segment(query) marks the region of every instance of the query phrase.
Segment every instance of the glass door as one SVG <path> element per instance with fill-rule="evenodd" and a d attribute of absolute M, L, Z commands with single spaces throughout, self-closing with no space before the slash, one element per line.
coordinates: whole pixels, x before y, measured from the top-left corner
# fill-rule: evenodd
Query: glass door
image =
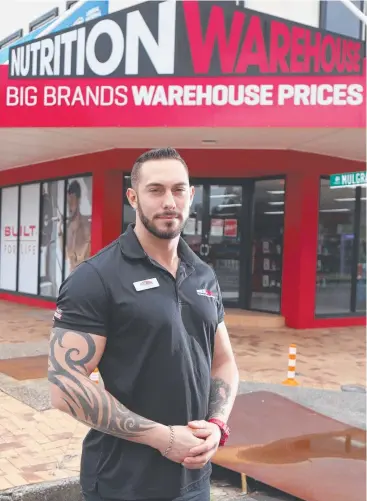
<path fill-rule="evenodd" d="M 239 306 L 240 300 L 241 242 L 242 189 L 242 185 L 213 184 L 204 183 L 195 185 L 195 196 L 192 204 L 189 218 L 183 233 L 183 237 L 191 248 L 201 259 L 209 264 L 215 271 L 220 285 L 224 303 L 230 306 Z"/>
<path fill-rule="evenodd" d="M 204 241 L 203 221 L 204 207 L 204 196 L 205 190 L 202 184 L 194 185 L 195 189 L 195 195 L 191 206 L 188 220 L 183 231 L 182 236 L 191 249 L 203 260 L 207 254 L 207 247 Z"/>
<path fill-rule="evenodd" d="M 221 185 L 217 184 L 208 186 L 209 206 L 206 237 L 207 251 L 206 260 L 215 270 L 221 290 L 224 303 L 234 306 L 238 306 L 240 299 L 241 245 L 242 213 L 242 185 Z"/>
<path fill-rule="evenodd" d="M 281 300 L 282 267 L 283 253 L 284 212 L 285 198 L 285 179 L 280 179 L 255 180 L 254 193 L 252 236 L 251 242 L 252 252 L 252 272 L 250 304 L 250 309 L 276 313 L 280 312 Z"/>

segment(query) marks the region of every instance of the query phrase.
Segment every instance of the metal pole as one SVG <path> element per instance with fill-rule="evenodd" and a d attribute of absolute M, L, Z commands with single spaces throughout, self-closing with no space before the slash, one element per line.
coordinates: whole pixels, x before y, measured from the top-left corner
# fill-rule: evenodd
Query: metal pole
<path fill-rule="evenodd" d="M 360 10 L 356 6 L 351 0 L 339 0 L 356 16 L 367 26 L 367 16 Z M 334 0 L 327 0 L 330 1 L 336 1 Z"/>

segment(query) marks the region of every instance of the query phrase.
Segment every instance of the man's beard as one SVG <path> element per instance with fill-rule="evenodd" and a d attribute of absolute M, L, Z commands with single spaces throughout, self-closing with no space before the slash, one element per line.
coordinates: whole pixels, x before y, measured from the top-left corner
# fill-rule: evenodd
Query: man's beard
<path fill-rule="evenodd" d="M 180 235 L 186 223 L 186 220 L 181 221 L 179 225 L 175 228 L 170 229 L 168 228 L 165 230 L 160 230 L 155 226 L 153 221 L 146 217 L 143 211 L 139 202 L 137 202 L 137 210 L 141 221 L 144 226 L 150 233 L 156 237 L 161 239 L 170 240 L 175 238 Z M 168 211 L 163 215 L 171 215 Z M 171 224 L 167 220 L 167 225 Z M 176 220 L 172 220 L 172 222 Z"/>

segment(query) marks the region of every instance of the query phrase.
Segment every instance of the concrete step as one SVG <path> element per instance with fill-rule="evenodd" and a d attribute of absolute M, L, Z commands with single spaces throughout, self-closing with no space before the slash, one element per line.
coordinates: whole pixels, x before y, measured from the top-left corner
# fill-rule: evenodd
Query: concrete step
<path fill-rule="evenodd" d="M 239 309 L 226 309 L 225 321 L 228 328 L 233 327 L 238 327 L 265 328 L 269 329 L 270 328 L 285 328 L 285 319 L 280 315 L 261 312 L 256 312 Z"/>

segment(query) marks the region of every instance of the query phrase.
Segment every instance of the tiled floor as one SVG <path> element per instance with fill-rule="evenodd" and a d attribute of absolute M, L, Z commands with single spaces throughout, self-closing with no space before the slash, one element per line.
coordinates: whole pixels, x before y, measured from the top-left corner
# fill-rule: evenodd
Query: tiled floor
<path fill-rule="evenodd" d="M 234 349 L 243 380 L 272 383 L 281 383 L 287 376 L 288 348 L 290 343 L 296 343 L 298 351 L 297 360 L 297 379 L 301 385 L 322 388 L 339 389 L 341 384 L 356 384 L 365 385 L 365 367 L 366 343 L 365 328 L 324 329 L 300 331 L 283 328 L 262 330 L 254 329 L 233 328 L 230 332 Z M 56 410 L 37 411 L 14 398 L 0 391 L 0 491 L 15 486 L 52 480 L 78 475 L 82 439 L 87 431 L 86 427 Z M 52 310 L 40 310 L 19 306 L 5 302 L 0 302 L 0 360 L 1 358 L 1 343 L 44 343 L 49 337 L 52 315 Z"/>

